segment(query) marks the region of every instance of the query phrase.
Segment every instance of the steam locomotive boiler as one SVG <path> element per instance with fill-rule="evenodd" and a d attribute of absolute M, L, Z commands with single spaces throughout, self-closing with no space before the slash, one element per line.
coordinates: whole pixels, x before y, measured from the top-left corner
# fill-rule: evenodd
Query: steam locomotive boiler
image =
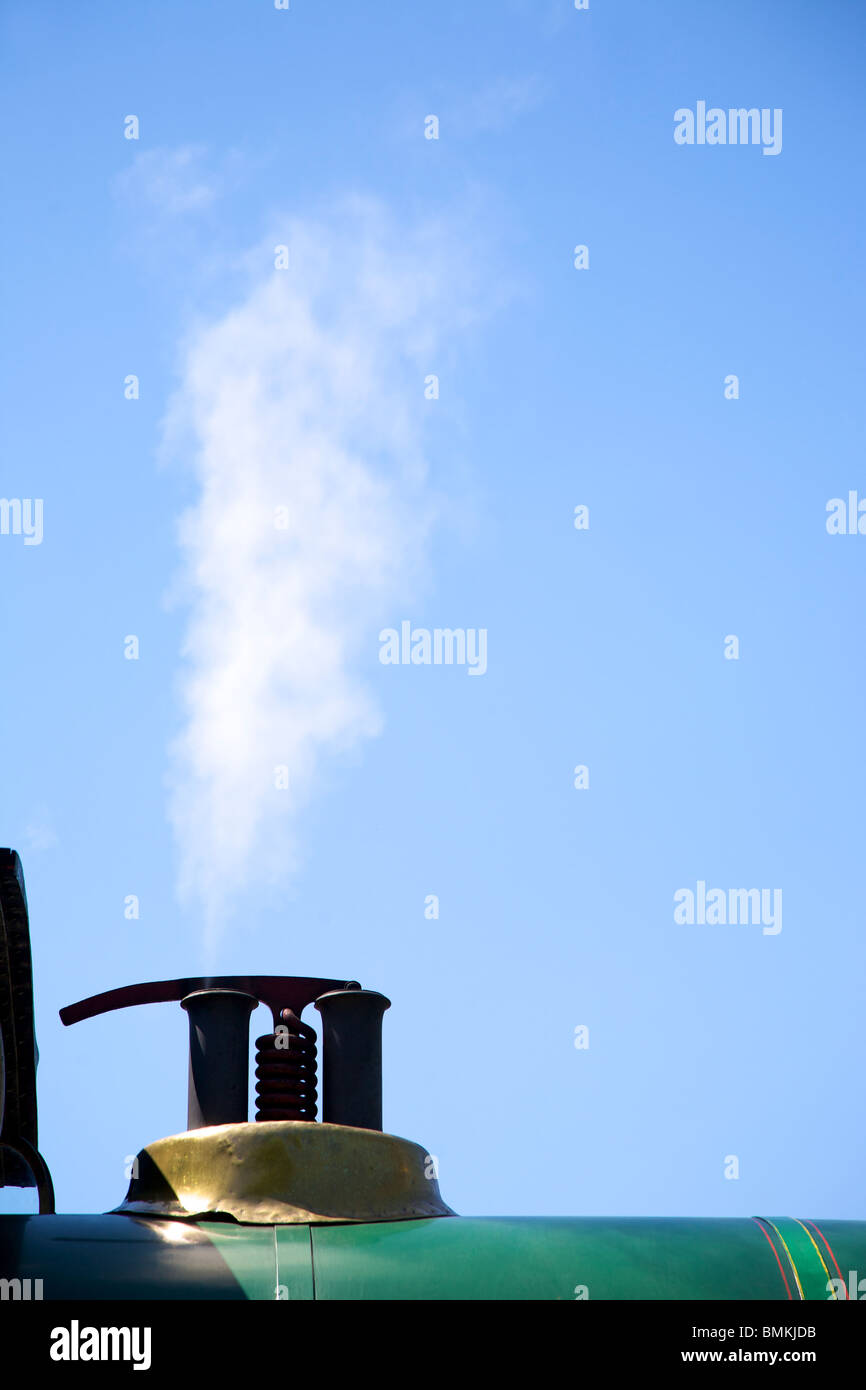
<path fill-rule="evenodd" d="M 858 1298 L 848 1272 L 866 1269 L 866 1222 L 758 1216 L 748 1219 L 556 1218 L 457 1216 L 440 1195 L 434 1161 L 424 1146 L 382 1131 L 381 1034 L 388 999 L 353 980 L 241 976 L 186 978 L 112 989 L 60 1010 L 67 1026 L 112 1010 L 174 1000 L 189 1016 L 188 1131 L 151 1142 L 136 1158 L 126 1197 L 106 1214 L 57 1214 L 51 1176 L 38 1147 L 34 1015 L 28 912 L 22 868 L 16 852 L 0 849 L 0 1184 L 37 1189 L 39 1214 L 0 1216 L 0 1298 L 172 1300 L 818 1300 Z M 270 1007 L 274 1031 L 256 1039 L 256 1120 L 248 1122 L 248 1038 L 250 1014 L 258 1002 Z M 300 1016 L 310 1004 L 320 1013 L 322 1041 L 322 1121 L 318 1121 L 317 1034 Z"/>

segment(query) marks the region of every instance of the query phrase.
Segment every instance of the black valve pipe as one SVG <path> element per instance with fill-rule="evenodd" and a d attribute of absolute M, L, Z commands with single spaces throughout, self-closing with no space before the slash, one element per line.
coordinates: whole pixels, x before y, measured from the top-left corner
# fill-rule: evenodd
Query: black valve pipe
<path fill-rule="evenodd" d="M 347 989 L 327 993 L 316 999 L 315 1006 L 322 1016 L 322 1068 L 324 1092 L 322 1116 L 324 1122 L 382 1131 L 382 1018 L 385 1010 L 390 1007 L 390 1000 L 378 992 L 359 989 Z"/>
<path fill-rule="evenodd" d="M 249 1018 L 258 1001 L 255 997 L 237 990 L 215 988 L 195 991 L 181 999 L 181 1006 L 189 1015 L 189 1059 L 188 1126 L 189 1130 L 229 1123 L 246 1123 L 248 1116 Z"/>

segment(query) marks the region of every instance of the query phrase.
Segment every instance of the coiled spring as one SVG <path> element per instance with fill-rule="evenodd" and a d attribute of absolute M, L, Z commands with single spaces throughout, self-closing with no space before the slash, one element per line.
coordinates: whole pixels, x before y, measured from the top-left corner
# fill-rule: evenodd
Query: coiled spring
<path fill-rule="evenodd" d="M 317 1114 L 316 1034 L 314 1029 L 300 1020 L 291 1009 L 283 1009 L 280 1014 L 281 1023 L 274 1032 L 256 1039 L 256 1121 L 294 1120 L 315 1121 Z"/>

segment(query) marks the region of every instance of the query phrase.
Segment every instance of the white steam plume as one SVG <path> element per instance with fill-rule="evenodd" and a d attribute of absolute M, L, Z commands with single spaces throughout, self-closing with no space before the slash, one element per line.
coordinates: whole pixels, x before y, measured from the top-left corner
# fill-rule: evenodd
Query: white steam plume
<path fill-rule="evenodd" d="M 431 353 L 444 322 L 453 329 L 466 320 L 462 291 L 442 231 L 395 232 L 377 209 L 355 203 L 325 225 L 289 224 L 290 269 L 274 270 L 271 246 L 259 253 L 267 269 L 240 305 L 193 335 L 168 420 L 169 434 L 189 437 L 201 495 L 181 522 L 185 593 L 191 609 L 184 651 L 184 726 L 172 750 L 170 813 L 178 849 L 180 897 L 199 905 L 211 953 L 240 893 L 257 876 L 273 881 L 298 865 L 297 816 L 314 787 L 321 757 L 379 732 L 380 718 L 354 667 L 361 644 L 376 644 L 379 620 L 411 585 L 433 510 L 420 448 L 424 375 L 437 369 Z M 287 768 L 288 790 L 275 786 L 277 767 Z"/>

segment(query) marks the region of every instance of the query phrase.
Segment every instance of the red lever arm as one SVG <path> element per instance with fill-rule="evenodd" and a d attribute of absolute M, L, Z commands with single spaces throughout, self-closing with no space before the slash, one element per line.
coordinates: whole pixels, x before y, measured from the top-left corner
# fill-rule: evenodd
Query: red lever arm
<path fill-rule="evenodd" d="M 275 1028 L 280 1023 L 280 1011 L 288 1007 L 299 1017 L 304 1007 L 325 993 L 335 990 L 360 990 L 359 982 L 304 977 L 249 976 L 208 976 L 143 983 L 113 989 L 90 997 L 59 1010 L 62 1022 L 67 1026 L 110 1011 L 150 1003 L 177 1001 L 196 991 L 207 989 L 233 989 L 249 994 L 271 1009 Z"/>

